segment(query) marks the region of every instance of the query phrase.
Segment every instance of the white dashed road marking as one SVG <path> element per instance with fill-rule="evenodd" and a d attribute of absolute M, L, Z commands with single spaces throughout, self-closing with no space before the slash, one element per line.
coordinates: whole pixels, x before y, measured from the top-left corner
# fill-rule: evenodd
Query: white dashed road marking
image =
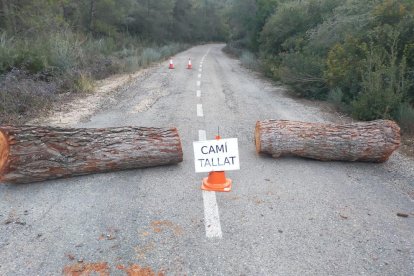
<path fill-rule="evenodd" d="M 204 219 L 206 234 L 207 238 L 222 238 L 222 233 L 219 214 L 217 202 L 216 198 L 216 194 L 215 192 L 203 191 L 204 213 Z"/>
<path fill-rule="evenodd" d="M 204 219 L 206 235 L 207 238 L 222 238 L 222 233 L 220 220 L 218 206 L 216 198 L 216 193 L 214 192 L 206 191 L 202 191 L 203 196 L 204 210 Z M 202 104 L 197 104 L 197 117 L 203 117 L 203 109 Z M 199 130 L 199 140 L 202 141 L 206 140 L 206 130 Z M 200 66 L 199 72 L 202 73 L 202 66 L 204 59 L 207 55 L 209 51 L 208 51 L 201 61 Z M 201 91 L 199 88 L 197 91 L 197 97 L 201 98 Z M 197 86 L 200 87 L 201 85 L 201 81 L 197 81 Z M 198 74 L 198 78 L 201 78 L 201 74 Z"/>
<path fill-rule="evenodd" d="M 222 238 L 222 233 L 220 220 L 218 206 L 216 198 L 216 192 L 202 191 L 203 196 L 204 210 L 204 219 L 206 235 L 207 238 Z M 199 130 L 199 140 L 202 141 L 206 140 L 206 130 Z"/>
<path fill-rule="evenodd" d="M 203 117 L 204 115 L 203 116 L 203 111 L 202 104 L 197 104 L 197 116 L 199 117 Z"/>
<path fill-rule="evenodd" d="M 199 141 L 205 141 L 206 139 L 206 131 L 204 130 L 199 130 Z"/>

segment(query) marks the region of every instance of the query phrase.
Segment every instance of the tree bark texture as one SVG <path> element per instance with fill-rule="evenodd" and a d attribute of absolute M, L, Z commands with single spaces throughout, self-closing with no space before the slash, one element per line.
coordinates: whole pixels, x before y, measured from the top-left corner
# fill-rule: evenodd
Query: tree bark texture
<path fill-rule="evenodd" d="M 390 156 L 400 145 L 400 128 L 395 122 L 387 120 L 380 120 L 369 122 L 363 122 L 339 125 L 335 124 L 328 124 L 301 122 L 280 120 L 257 121 L 255 132 L 256 149 L 258 153 L 270 154 L 275 158 L 282 156 L 290 155 L 309 158 L 324 161 L 346 161 L 385 162 Z"/>
<path fill-rule="evenodd" d="M 10 126 L 0 127 L 0 182 L 15 183 L 27 183 L 94 173 L 147 167 L 171 164 L 182 162 L 183 158 L 182 145 L 176 128 L 150 128 L 128 127 L 97 129 L 71 129 L 47 127 L 23 126 Z"/>

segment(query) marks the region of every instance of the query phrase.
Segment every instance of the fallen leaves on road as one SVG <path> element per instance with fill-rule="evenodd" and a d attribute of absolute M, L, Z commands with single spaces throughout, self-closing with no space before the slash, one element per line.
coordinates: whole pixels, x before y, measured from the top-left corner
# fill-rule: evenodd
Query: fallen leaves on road
<path fill-rule="evenodd" d="M 65 276 L 90 276 L 94 275 L 103 276 L 110 276 L 110 268 L 106 262 L 103 263 L 75 264 L 74 265 L 66 266 L 63 271 Z M 125 272 L 129 276 L 165 276 L 164 272 L 154 272 L 151 268 L 147 267 L 142 267 L 136 264 L 130 264 L 128 268 L 123 265 L 117 265 L 116 267 L 117 269 Z"/>
<path fill-rule="evenodd" d="M 63 272 L 65 276 L 87 276 L 94 275 L 105 276 L 109 276 L 109 268 L 108 264 L 105 262 L 103 263 L 98 263 L 80 264 L 78 263 L 73 265 L 67 266 L 64 268 Z"/>
<path fill-rule="evenodd" d="M 151 268 L 147 267 L 145 267 L 143 268 L 138 265 L 135 264 L 131 265 L 129 266 L 131 267 L 126 268 L 122 265 L 118 265 L 117 268 L 127 273 L 128 276 L 162 276 L 166 275 L 162 272 L 159 272 L 155 273 Z"/>
<path fill-rule="evenodd" d="M 162 221 L 155 221 L 151 222 L 151 226 L 154 232 L 156 233 L 160 233 L 166 230 L 172 230 L 175 236 L 181 236 L 183 233 L 183 229 L 178 225 L 177 225 L 170 221 L 166 220 Z"/>
<path fill-rule="evenodd" d="M 155 247 L 154 243 L 151 242 L 143 246 L 136 246 L 134 249 L 137 255 L 136 256 L 137 258 L 141 260 L 145 260 L 147 254 L 155 249 Z"/>

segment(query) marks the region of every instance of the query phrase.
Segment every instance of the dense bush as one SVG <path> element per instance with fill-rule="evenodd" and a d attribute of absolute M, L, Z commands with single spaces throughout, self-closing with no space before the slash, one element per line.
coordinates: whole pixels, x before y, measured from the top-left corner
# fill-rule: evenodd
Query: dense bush
<path fill-rule="evenodd" d="M 293 1 L 281 0 L 273 4 L 274 11 L 268 15 L 256 40 L 257 47 L 252 47 L 252 43 L 243 45 L 253 51 L 257 51 L 266 74 L 289 85 L 301 96 L 310 98 L 327 99 L 349 112 L 357 119 L 368 120 L 386 118 L 398 120 L 405 129 L 413 127 L 411 122 L 414 98 L 414 2 L 410 0 L 369 0 L 365 1 L 353 0 L 299 0 Z M 241 33 L 239 25 L 230 30 L 230 34 L 237 33 L 237 41 L 243 41 L 247 38 L 251 39 L 250 33 L 258 30 L 246 23 L 247 30 Z M 240 2 L 249 3 L 251 11 L 257 10 L 260 5 L 249 0 L 241 0 Z M 239 3 L 232 8 L 236 11 L 245 4 Z M 245 18 L 249 22 L 254 22 L 250 15 Z"/>
<path fill-rule="evenodd" d="M 307 52 L 293 52 L 289 53 L 283 54 L 280 55 L 282 59 L 279 68 L 279 75 L 281 80 L 293 87 L 298 94 L 307 98 L 322 99 L 326 99 L 328 91 L 325 81 L 322 77 L 324 69 L 324 61 L 317 56 L 305 54 Z"/>
<path fill-rule="evenodd" d="M 322 23 L 325 17 L 332 13 L 332 11 L 341 1 L 332 0 L 316 1 L 311 0 L 307 1 L 289 1 L 280 5 L 274 14 L 270 16 L 261 33 L 260 40 L 260 54 L 263 60 L 273 59 L 278 62 L 272 66 L 279 68 L 275 70 L 269 63 L 266 67 L 271 69 L 273 74 L 277 73 L 277 78 L 294 87 L 298 94 L 306 97 L 323 99 L 326 98 L 328 91 L 323 75 L 325 67 L 325 53 L 317 48 L 309 46 L 309 30 L 317 26 Z M 278 55 L 279 59 L 271 58 Z"/>

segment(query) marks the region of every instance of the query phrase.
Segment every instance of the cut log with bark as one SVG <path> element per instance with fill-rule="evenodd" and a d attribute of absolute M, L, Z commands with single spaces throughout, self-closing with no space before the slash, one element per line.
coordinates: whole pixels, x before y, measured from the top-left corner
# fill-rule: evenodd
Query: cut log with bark
<path fill-rule="evenodd" d="M 390 156 L 400 145 L 400 128 L 395 122 L 387 120 L 382 120 L 345 124 L 340 125 L 336 124 L 330 124 L 314 123 L 280 120 L 257 121 L 255 132 L 256 149 L 258 153 L 269 154 L 275 158 L 290 155 L 326 161 L 348 161 L 379 162 L 385 162 Z"/>
<path fill-rule="evenodd" d="M 183 153 L 180 138 L 176 128 L 150 128 L 128 127 L 95 129 L 42 127 L 30 126 L 0 126 L 0 182 L 7 183 L 27 183 L 102 172 L 149 167 L 179 163 L 183 161 Z"/>

